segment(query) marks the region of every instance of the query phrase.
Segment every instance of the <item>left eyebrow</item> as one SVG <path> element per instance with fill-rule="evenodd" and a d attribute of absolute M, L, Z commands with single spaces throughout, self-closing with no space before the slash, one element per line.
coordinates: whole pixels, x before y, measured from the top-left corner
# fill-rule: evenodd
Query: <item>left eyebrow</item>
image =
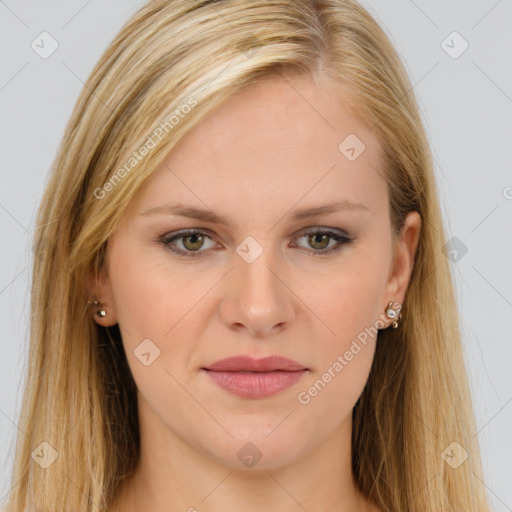
<path fill-rule="evenodd" d="M 142 216 L 161 214 L 173 215 L 190 218 L 206 222 L 217 223 L 228 225 L 229 223 L 226 218 L 217 214 L 211 210 L 189 206 L 179 203 L 174 204 L 167 204 L 150 208 L 141 213 Z M 297 210 L 291 214 L 291 218 L 295 221 L 299 221 L 307 218 L 330 214 L 345 210 L 355 210 L 368 211 L 368 208 L 360 202 L 354 202 L 346 200 L 341 200 L 325 205 L 312 207 L 310 208 Z"/>
<path fill-rule="evenodd" d="M 346 200 L 338 201 L 326 205 L 295 211 L 292 215 L 292 220 L 300 220 L 307 218 L 335 213 L 342 210 L 356 210 L 369 211 L 366 206 L 359 202 L 354 202 Z"/>

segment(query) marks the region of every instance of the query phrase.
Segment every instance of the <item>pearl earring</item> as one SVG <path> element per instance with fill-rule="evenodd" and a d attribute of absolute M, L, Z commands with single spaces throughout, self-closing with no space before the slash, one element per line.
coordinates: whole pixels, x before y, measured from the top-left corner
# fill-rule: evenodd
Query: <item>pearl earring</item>
<path fill-rule="evenodd" d="M 106 315 L 106 311 L 101 305 L 98 301 L 99 300 L 94 299 L 93 301 L 89 300 L 87 304 L 93 304 L 96 308 L 100 308 L 96 313 L 100 318 L 104 318 Z"/>

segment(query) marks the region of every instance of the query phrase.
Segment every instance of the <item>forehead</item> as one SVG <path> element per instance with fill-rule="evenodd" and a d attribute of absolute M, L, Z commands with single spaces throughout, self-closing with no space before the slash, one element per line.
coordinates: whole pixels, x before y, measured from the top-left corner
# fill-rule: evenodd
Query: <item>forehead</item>
<path fill-rule="evenodd" d="M 309 154 L 325 152 L 325 156 L 337 158 L 339 154 L 339 144 L 350 134 L 356 135 L 367 146 L 373 146 L 377 143 L 376 136 L 363 121 L 352 114 L 348 100 L 336 83 L 323 75 L 315 75 L 315 79 L 309 76 L 272 77 L 246 87 L 224 102 L 197 125 L 180 143 L 174 151 L 175 158 L 192 147 L 198 148 L 197 156 L 204 154 L 214 154 L 224 158 L 237 157 L 245 153 L 261 154 L 293 148 L 295 154 Z"/>
<path fill-rule="evenodd" d="M 169 162 L 177 163 L 181 160 L 212 160 L 222 160 L 224 166 L 243 162 L 246 167 L 251 167 L 251 160 L 258 159 L 267 164 L 265 168 L 272 173 L 277 167 L 271 165 L 271 159 L 279 157 L 280 165 L 286 160 L 291 162 L 316 161 L 318 166 L 336 163 L 343 167 L 356 167 L 358 163 L 352 162 L 346 157 L 351 155 L 340 150 L 340 146 L 347 138 L 357 144 L 357 153 L 364 147 L 367 159 L 376 163 L 379 156 L 378 142 L 375 132 L 371 131 L 365 123 L 350 112 L 348 103 L 341 90 L 336 84 L 322 75 L 314 80 L 310 76 L 288 77 L 277 77 L 250 85 L 227 100 L 205 118 L 181 140 L 169 157 Z"/>
<path fill-rule="evenodd" d="M 230 210 L 230 205 L 251 209 L 260 213 L 279 204 L 285 207 L 315 205 L 340 200 L 348 200 L 365 204 L 371 209 L 385 206 L 386 198 L 381 159 L 382 154 L 376 134 L 363 121 L 352 114 L 346 99 L 334 82 L 322 77 L 314 80 L 310 76 L 273 78 L 250 85 L 231 97 L 199 122 L 174 148 L 150 180 L 152 197 L 143 206 L 148 207 L 174 199 L 188 205 L 212 208 L 221 212 Z"/>

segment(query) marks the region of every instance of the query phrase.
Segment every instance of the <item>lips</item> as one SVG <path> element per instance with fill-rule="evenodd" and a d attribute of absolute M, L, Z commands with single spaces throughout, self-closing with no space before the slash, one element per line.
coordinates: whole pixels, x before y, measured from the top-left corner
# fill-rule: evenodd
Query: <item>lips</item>
<path fill-rule="evenodd" d="M 237 356 L 220 360 L 201 369 L 222 389 L 243 398 L 262 398 L 276 394 L 296 384 L 309 370 L 301 364 L 293 360 L 278 356 L 270 356 L 260 359 L 255 359 L 249 356 Z"/>
<path fill-rule="evenodd" d="M 255 359 L 249 356 L 236 356 L 220 360 L 203 368 L 207 370 L 218 371 L 227 371 L 238 372 L 242 371 L 251 372 L 269 372 L 278 370 L 285 371 L 293 371 L 308 370 L 303 365 L 290 359 L 278 356 L 269 356 L 259 359 Z"/>

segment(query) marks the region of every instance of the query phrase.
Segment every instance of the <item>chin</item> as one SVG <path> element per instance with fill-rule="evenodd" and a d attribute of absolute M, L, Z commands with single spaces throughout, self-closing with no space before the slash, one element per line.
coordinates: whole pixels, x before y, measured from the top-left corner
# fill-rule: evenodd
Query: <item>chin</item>
<path fill-rule="evenodd" d="M 302 456 L 307 450 L 308 440 L 301 437 L 298 429 L 285 428 L 283 424 L 278 426 L 278 423 L 269 428 L 268 424 L 261 424 L 259 429 L 253 422 L 250 429 L 229 429 L 233 438 L 226 436 L 223 443 L 215 443 L 215 446 L 204 447 L 216 459 L 224 465 L 237 470 L 248 470 L 252 471 L 277 469 L 292 463 Z"/>

